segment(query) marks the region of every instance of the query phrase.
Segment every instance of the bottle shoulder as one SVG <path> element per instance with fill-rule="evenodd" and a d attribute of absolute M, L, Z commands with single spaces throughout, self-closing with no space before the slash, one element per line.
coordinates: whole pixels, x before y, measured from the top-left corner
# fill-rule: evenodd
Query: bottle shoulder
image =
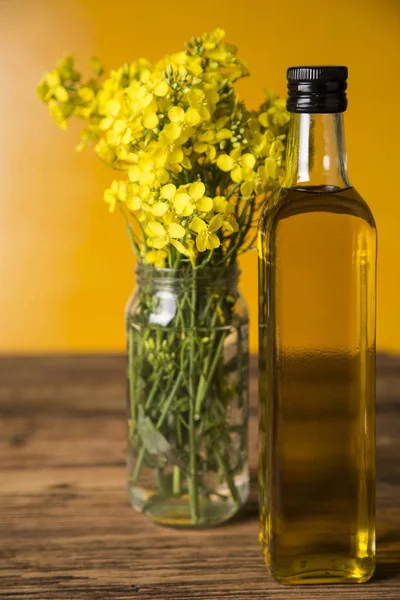
<path fill-rule="evenodd" d="M 311 187 L 313 186 L 303 187 L 279 188 L 265 203 L 260 214 L 260 229 L 270 228 L 277 221 L 297 215 L 306 213 L 321 212 L 336 214 L 347 214 L 363 220 L 372 228 L 377 229 L 371 209 L 354 187 L 342 189 L 326 186 Z"/>

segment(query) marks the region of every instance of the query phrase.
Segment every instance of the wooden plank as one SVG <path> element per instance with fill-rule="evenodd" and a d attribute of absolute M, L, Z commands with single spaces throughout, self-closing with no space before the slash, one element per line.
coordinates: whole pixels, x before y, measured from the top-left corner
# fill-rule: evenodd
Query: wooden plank
<path fill-rule="evenodd" d="M 176 531 L 153 525 L 129 507 L 125 489 L 125 361 L 121 356 L 60 356 L 56 357 L 2 357 L 0 363 L 0 598 L 10 600 L 94 600 L 135 599 L 146 600 L 233 599 L 238 600 L 335 599 L 400 600 L 400 358 L 380 356 L 378 362 L 378 429 L 377 433 L 378 487 L 378 568 L 374 581 L 362 586 L 316 586 L 297 588 L 281 587 L 267 576 L 258 542 L 256 386 L 255 368 L 252 373 L 252 399 L 250 431 L 250 454 L 252 490 L 248 504 L 234 520 L 220 528 L 197 532 Z"/>

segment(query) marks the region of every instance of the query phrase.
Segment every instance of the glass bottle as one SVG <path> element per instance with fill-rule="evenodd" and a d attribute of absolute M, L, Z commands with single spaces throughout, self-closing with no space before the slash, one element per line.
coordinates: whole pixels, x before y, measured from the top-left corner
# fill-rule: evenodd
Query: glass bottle
<path fill-rule="evenodd" d="M 248 498 L 249 476 L 247 457 L 248 373 L 248 315 L 246 305 L 238 289 L 239 271 L 236 265 L 222 268 L 182 269 L 161 269 L 140 265 L 137 270 L 136 288 L 126 310 L 128 345 L 128 409 L 129 413 L 128 444 L 129 496 L 132 506 L 155 522 L 175 527 L 208 527 L 224 522 L 235 514 Z"/>
<path fill-rule="evenodd" d="M 259 227 L 260 463 L 261 538 L 268 570 L 279 583 L 287 584 L 364 582 L 373 575 L 375 564 L 375 355 L 376 230 L 371 210 L 350 183 L 347 175 L 342 112 L 346 110 L 347 67 L 293 67 L 288 70 L 288 110 L 292 114 L 289 126 L 286 175 L 281 188 L 264 206 Z"/>

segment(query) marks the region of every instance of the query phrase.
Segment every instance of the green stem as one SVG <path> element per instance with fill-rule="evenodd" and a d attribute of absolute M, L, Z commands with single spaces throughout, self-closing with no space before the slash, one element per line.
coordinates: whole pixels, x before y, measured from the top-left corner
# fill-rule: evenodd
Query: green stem
<path fill-rule="evenodd" d="M 203 376 L 200 383 L 196 400 L 195 411 L 195 418 L 198 419 L 200 418 L 200 414 L 201 406 L 209 388 L 213 378 L 217 366 L 222 357 L 223 348 L 226 336 L 226 331 L 221 331 L 221 337 L 217 345 L 217 347 L 214 353 L 209 352 L 208 359 L 213 355 L 213 358 L 211 364 L 207 364 L 204 370 L 208 376 L 206 378 Z M 209 363 L 209 359 L 208 361 L 205 362 Z"/>
<path fill-rule="evenodd" d="M 142 371 L 144 340 L 140 330 L 136 331 L 136 332 L 140 339 L 138 347 L 138 359 L 135 366 L 133 347 L 133 336 L 135 331 L 131 324 L 128 321 L 128 383 L 129 387 L 130 409 L 132 418 L 136 424 L 137 419 L 136 410 L 137 398 L 140 402 L 141 396 L 140 397 L 141 392 L 138 388 L 138 383 L 136 380 L 136 373 L 140 374 Z M 135 484 L 139 476 L 144 456 L 145 449 L 142 447 L 139 452 L 134 471 L 131 478 L 134 484 Z"/>
<path fill-rule="evenodd" d="M 148 334 L 144 330 L 139 337 L 134 361 L 132 335 L 128 337 L 129 353 L 129 368 L 131 380 L 130 396 L 131 408 L 141 400 L 147 414 L 152 420 L 156 429 L 160 429 L 165 422 L 162 432 L 167 440 L 175 439 L 174 450 L 180 450 L 178 456 L 187 457 L 180 465 L 172 459 L 172 481 L 168 478 L 168 490 L 165 484 L 165 491 L 177 497 L 186 492 L 186 479 L 188 489 L 191 519 L 193 526 L 201 522 L 200 498 L 203 491 L 200 470 L 199 446 L 202 441 L 206 444 L 210 462 L 210 468 L 217 469 L 229 488 L 231 497 L 239 507 L 240 500 L 230 463 L 230 429 L 226 419 L 228 397 L 225 388 L 224 344 L 230 329 L 219 326 L 221 313 L 229 312 L 229 305 L 225 306 L 225 296 L 218 293 L 217 302 L 211 290 L 203 300 L 199 296 L 197 277 L 198 270 L 194 267 L 189 285 L 184 287 L 184 294 L 178 299 L 176 315 L 172 329 L 158 341 L 157 347 L 162 343 L 166 352 L 174 353 L 176 357 L 167 372 L 158 360 L 150 376 L 144 375 L 141 363 L 146 355 L 144 344 Z M 136 486 L 146 458 L 146 450 L 140 439 L 136 463 L 130 481 Z M 218 422 L 221 438 L 216 441 L 203 431 L 208 430 L 213 421 Z M 143 399 L 144 391 L 140 388 L 136 396 L 136 390 L 141 382 L 149 392 Z M 212 402 L 206 401 L 211 390 L 213 395 Z M 199 337 L 209 336 L 209 340 L 203 343 Z M 218 403 L 218 412 L 214 420 L 213 413 Z M 171 255 L 172 263 L 176 264 L 175 255 Z M 243 384 L 240 378 L 238 394 Z M 226 402 L 219 402 L 219 398 L 227 398 Z M 201 462 L 203 470 L 208 464 Z M 225 322 L 221 316 L 221 326 Z M 241 368 L 238 377 L 242 378 Z M 175 437 L 171 428 L 176 430 Z M 206 333 L 200 334 L 204 328 Z"/>
<path fill-rule="evenodd" d="M 240 498 L 238 490 L 235 484 L 235 481 L 231 471 L 227 460 L 221 453 L 218 448 L 214 448 L 215 455 L 225 480 L 228 485 L 230 492 L 236 507 L 239 508 L 240 506 Z"/>
<path fill-rule="evenodd" d="M 180 496 L 182 492 L 181 474 L 181 470 L 179 466 L 175 465 L 173 468 L 173 492 L 175 496 Z M 177 444 L 178 448 L 181 448 L 183 443 L 182 434 L 182 426 L 178 416 L 176 420 L 177 438 Z"/>
<path fill-rule="evenodd" d="M 123 217 L 131 243 L 134 254 L 135 254 L 140 257 L 140 252 L 139 245 L 135 238 L 132 228 L 124 211 L 120 205 L 119 207 L 120 211 Z"/>
<path fill-rule="evenodd" d="M 145 410 L 146 410 L 150 407 L 155 394 L 157 390 L 162 377 L 162 370 L 160 370 L 154 382 L 151 390 L 150 393 L 147 398 L 145 404 Z"/>
<path fill-rule="evenodd" d="M 196 320 L 196 309 L 197 297 L 196 272 L 194 269 L 192 279 L 192 285 L 190 323 L 190 334 L 191 338 L 190 349 L 190 366 L 189 389 L 190 400 L 189 423 L 189 440 L 190 456 L 189 460 L 190 466 L 190 477 L 188 481 L 192 523 L 197 524 L 200 518 L 199 509 L 198 484 L 197 479 L 197 449 L 196 434 L 195 403 L 195 340 L 194 340 Z"/>
<path fill-rule="evenodd" d="M 156 429 L 159 429 L 163 423 L 166 416 L 181 382 L 183 377 L 182 372 L 180 372 L 170 393 L 166 400 L 163 404 L 163 408 L 159 418 L 156 424 Z"/>
<path fill-rule="evenodd" d="M 210 340 L 210 344 L 208 354 L 201 371 L 200 379 L 196 399 L 196 406 L 195 410 L 197 419 L 200 417 L 200 407 L 208 388 L 207 379 L 213 354 L 212 350 L 216 335 L 215 327 L 218 316 L 218 312 L 224 299 L 220 295 L 217 305 L 214 310 L 209 326 L 209 330 L 211 331 Z M 212 296 L 211 295 L 204 314 L 205 318 L 208 314 L 210 298 L 212 301 Z M 212 381 L 208 376 L 208 382 Z"/>
<path fill-rule="evenodd" d="M 231 495 L 236 507 L 239 508 L 241 503 L 240 497 L 236 486 L 234 480 L 228 461 L 219 450 L 216 446 L 214 449 L 215 455 L 221 470 L 224 478 L 228 485 Z"/>
<path fill-rule="evenodd" d="M 175 396 L 177 390 L 181 382 L 182 378 L 182 373 L 180 373 L 177 378 L 175 382 L 174 386 L 169 395 L 165 403 L 164 403 L 162 412 L 158 420 L 156 425 L 156 429 L 159 429 L 163 423 L 172 402 Z M 139 476 L 144 458 L 145 454 L 145 448 L 143 444 L 139 451 L 134 471 L 131 478 L 133 484 L 135 485 Z"/>
<path fill-rule="evenodd" d="M 132 474 L 131 479 L 133 485 L 136 485 L 142 466 L 143 461 L 144 459 L 145 451 L 145 447 L 142 445 L 139 451 L 139 453 L 136 461 L 135 468 Z"/>
<path fill-rule="evenodd" d="M 203 313 L 199 320 L 201 325 L 204 325 L 206 320 L 209 315 L 212 304 L 214 300 L 213 294 L 209 294 L 207 302 L 205 307 L 204 308 Z M 217 316 L 217 311 L 215 311 L 213 315 L 212 322 L 213 323 L 214 322 L 215 324 L 215 320 Z"/>
<path fill-rule="evenodd" d="M 128 320 L 128 379 L 129 393 L 130 411 L 131 417 L 134 421 L 136 418 L 135 393 L 135 373 L 133 355 L 133 335 L 134 331 L 132 327 Z"/>
<path fill-rule="evenodd" d="M 173 494 L 176 496 L 180 496 L 181 492 L 181 479 L 180 475 L 181 473 L 180 469 L 176 464 L 173 468 Z"/>
<path fill-rule="evenodd" d="M 240 183 L 236 183 L 226 195 L 226 200 L 229 200 L 235 193 L 240 186 L 241 185 Z"/>
<path fill-rule="evenodd" d="M 237 353 L 238 351 L 237 358 L 238 356 L 237 365 L 237 372 L 238 380 L 237 384 L 238 404 L 238 408 L 242 409 L 243 405 L 243 346 L 243 340 L 242 329 L 240 325 L 236 329 L 237 341 Z"/>
<path fill-rule="evenodd" d="M 238 378 L 237 387 L 237 394 L 238 408 L 242 410 L 242 423 L 239 428 L 240 449 L 238 454 L 240 467 L 241 469 L 243 465 L 243 452 L 246 456 L 247 440 L 247 428 L 246 426 L 248 418 L 248 401 L 244 402 L 243 396 L 245 388 L 244 371 L 247 377 L 247 369 L 245 365 L 245 359 L 243 351 L 243 344 L 244 342 L 242 329 L 240 324 L 237 329 L 237 346 L 238 350 L 237 373 Z"/>

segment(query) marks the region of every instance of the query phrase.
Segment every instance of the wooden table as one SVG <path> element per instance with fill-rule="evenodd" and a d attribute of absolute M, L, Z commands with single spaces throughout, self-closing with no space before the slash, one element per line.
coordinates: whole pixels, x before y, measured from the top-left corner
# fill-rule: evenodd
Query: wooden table
<path fill-rule="evenodd" d="M 267 576 L 258 540 L 256 473 L 257 437 L 255 390 L 255 371 L 252 377 L 252 396 L 250 446 L 253 486 L 250 500 L 241 514 L 227 525 L 211 530 L 196 532 L 175 531 L 151 524 L 128 505 L 125 487 L 125 359 L 119 356 L 0 358 L 0 598 L 43 600 L 95 600 L 130 599 L 141 600 L 232 599 L 239 600 L 290 599 L 400 599 L 400 358 L 380 356 L 378 362 L 378 566 L 375 578 L 369 584 L 342 586 L 281 587 Z"/>

